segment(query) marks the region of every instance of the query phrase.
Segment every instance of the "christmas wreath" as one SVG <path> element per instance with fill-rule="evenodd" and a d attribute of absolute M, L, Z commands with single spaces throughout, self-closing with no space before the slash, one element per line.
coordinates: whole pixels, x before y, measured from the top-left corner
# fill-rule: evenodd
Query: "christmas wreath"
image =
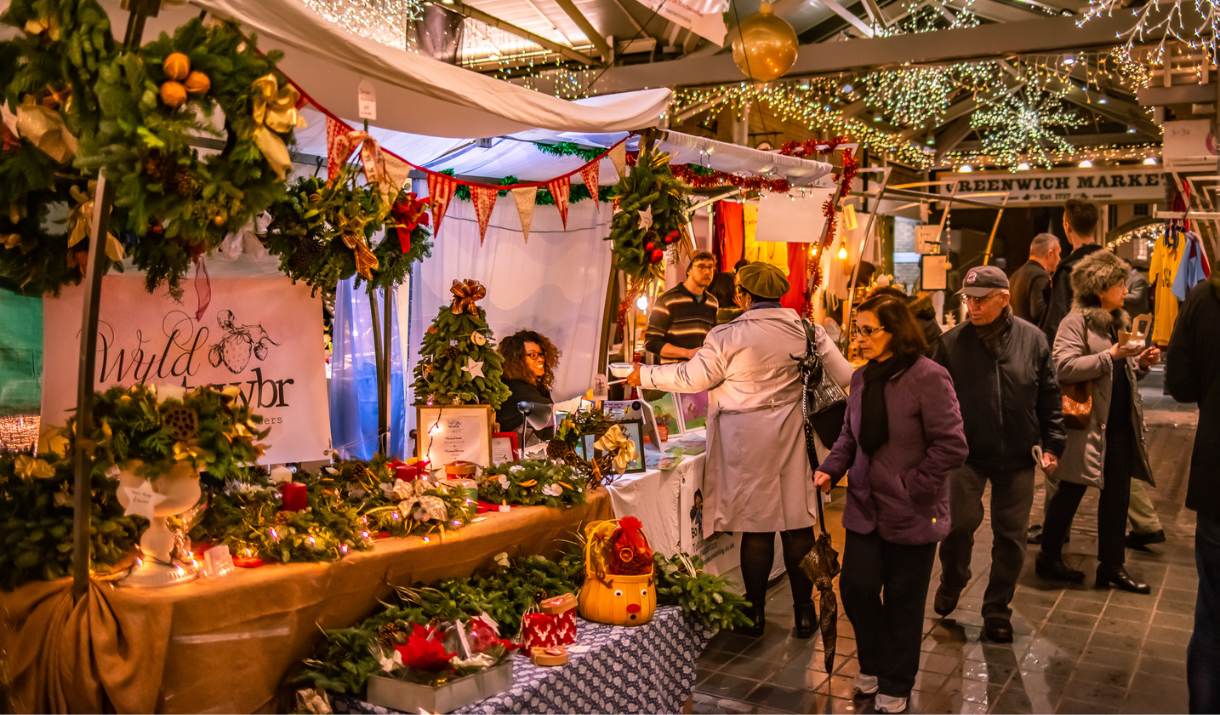
<path fill-rule="evenodd" d="M 92 207 L 89 197 L 90 177 L 73 166 L 78 150 L 77 138 L 100 123 L 99 100 L 93 89 L 99 80 L 99 69 L 115 55 L 108 16 L 94 0 L 14 0 L 0 17 L 0 23 L 20 29 L 0 45 L 0 100 L 7 104 L 16 120 L 12 125 L 0 122 L 0 186 L 5 187 L 0 212 L 0 274 L 8 288 L 30 294 L 57 292 L 64 285 L 77 283 L 83 275 Z M 111 235 L 106 246 L 109 257 L 122 259 L 122 245 Z"/>
<path fill-rule="evenodd" d="M 295 182 L 285 196 L 269 208 L 271 220 L 263 240 L 269 251 L 279 257 L 281 270 L 295 281 L 305 281 L 315 292 L 333 293 L 338 281 L 355 276 L 357 285 L 367 280 L 371 289 L 382 289 L 403 283 L 413 264 L 430 255 L 427 206 L 410 194 L 400 195 L 393 204 L 386 204 L 376 187 L 354 185 L 358 169 L 350 163 L 335 180 L 327 182 L 315 177 L 304 177 Z M 380 242 L 370 247 L 372 239 L 385 228 L 387 234 Z"/>
<path fill-rule="evenodd" d="M 674 176 L 669 165 L 671 156 L 655 150 L 641 152 L 637 165 L 615 186 L 614 196 L 620 210 L 614 215 L 608 240 L 612 241 L 616 267 L 626 273 L 637 284 L 647 279 L 660 277 L 663 269 L 662 261 L 667 248 L 686 239 L 686 211 L 689 205 L 685 188 Z"/>
<path fill-rule="evenodd" d="M 137 50 L 122 52 L 101 66 L 96 90 L 103 118 L 95 130 L 82 133 L 78 165 L 87 170 L 105 169 L 116 185 L 114 206 L 125 212 L 123 226 L 130 234 L 134 263 L 145 272 L 149 291 L 165 282 L 175 292 L 191 261 L 219 245 L 227 234 L 238 230 L 283 195 L 283 179 L 292 162 L 287 148 L 296 127 L 305 125 L 297 111 L 299 93 L 274 69 L 281 53 L 259 53 L 253 37 L 246 38 L 232 22 L 207 23 L 195 18 L 169 35 L 165 34 Z M 225 138 L 221 152 L 202 156 L 190 144 L 199 133 Z M 223 115 L 223 128 L 217 128 L 212 120 L 218 108 Z"/>
<path fill-rule="evenodd" d="M 34 455 L 12 452 L 0 453 L 0 545 L 0 589 L 11 590 L 33 580 L 52 580 L 70 575 L 72 570 L 74 529 L 73 487 L 74 483 L 74 463 L 62 454 L 47 451 Z M 90 546 L 91 570 L 103 575 L 122 562 L 135 548 L 142 520 L 126 516 L 116 497 L 117 481 L 104 475 L 101 470 L 94 470 L 91 477 L 91 515 Z"/>

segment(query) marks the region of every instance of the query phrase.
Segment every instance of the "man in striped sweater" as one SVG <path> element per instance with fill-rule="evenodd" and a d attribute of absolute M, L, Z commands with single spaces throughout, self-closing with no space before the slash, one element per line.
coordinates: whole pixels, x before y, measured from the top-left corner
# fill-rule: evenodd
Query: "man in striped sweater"
<path fill-rule="evenodd" d="M 718 304 L 717 298 L 707 291 L 716 273 L 716 259 L 710 252 L 702 251 L 695 254 L 688 266 L 685 280 L 659 297 L 651 312 L 645 334 L 645 350 L 658 357 L 661 364 L 686 361 L 701 347 L 708 331 L 715 326 Z"/>

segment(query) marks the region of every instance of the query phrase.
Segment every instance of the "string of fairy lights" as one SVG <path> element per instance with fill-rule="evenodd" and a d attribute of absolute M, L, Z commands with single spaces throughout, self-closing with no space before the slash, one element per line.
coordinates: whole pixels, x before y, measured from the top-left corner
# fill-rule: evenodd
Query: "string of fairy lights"
<path fill-rule="evenodd" d="M 971 127 L 984 130 L 981 134 L 984 152 L 996 157 L 999 163 L 1015 167 L 1023 161 L 1048 168 L 1054 164 L 1049 155 L 1053 152 L 1070 152 L 1073 148 L 1054 128 L 1073 128 L 1083 125 L 1084 120 L 1078 113 L 1065 107 L 1063 102 L 1064 92 L 1049 92 L 1032 90 L 1021 94 L 1006 95 L 985 101 L 970 117 Z"/>
<path fill-rule="evenodd" d="M 1086 161 L 1085 168 L 1092 165 L 1138 162 L 1148 165 L 1158 165 L 1160 161 L 1162 146 L 1158 143 L 1142 143 L 1138 144 L 1113 144 L 1097 146 L 1075 147 L 1067 151 L 1055 151 L 1047 152 L 1050 163 L 1058 165 L 1067 164 L 1079 165 Z M 981 151 L 955 151 L 947 153 L 942 164 L 954 170 L 962 170 L 967 166 L 972 169 L 999 168 L 1011 168 L 1019 171 L 1031 169 L 1029 162 L 1023 160 L 1014 167 L 994 155 Z"/>
<path fill-rule="evenodd" d="M 406 28 L 408 24 L 422 18 L 425 0 L 301 0 L 305 5 L 328 21 L 355 35 L 400 49 L 406 49 Z"/>
<path fill-rule="evenodd" d="M 1214 62 L 1217 50 L 1217 38 L 1220 31 L 1220 7 L 1212 0 L 1196 0 L 1188 4 L 1179 0 L 1144 3 L 1143 7 L 1131 8 L 1129 0 L 1090 0 L 1088 7 L 1077 24 L 1081 26 L 1093 19 L 1127 14 L 1133 18 L 1132 27 L 1118 35 L 1128 53 L 1136 52 L 1138 46 L 1156 40 L 1156 44 L 1142 50 L 1150 63 L 1155 64 L 1165 59 L 1173 43 L 1181 43 L 1195 51 L 1202 52 L 1208 60 Z"/>

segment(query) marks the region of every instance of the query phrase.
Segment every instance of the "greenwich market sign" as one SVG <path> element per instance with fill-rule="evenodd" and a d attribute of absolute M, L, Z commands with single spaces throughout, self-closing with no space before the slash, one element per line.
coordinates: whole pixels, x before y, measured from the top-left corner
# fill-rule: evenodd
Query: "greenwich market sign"
<path fill-rule="evenodd" d="M 1164 202 L 1163 170 L 1157 166 L 1142 166 L 1084 169 L 1007 172 L 983 172 L 967 174 L 954 173 L 946 177 L 955 183 L 951 186 L 939 186 L 940 193 L 946 194 L 955 189 L 957 195 L 1009 191 L 1008 206 L 1061 203 L 1071 198 L 1083 198 L 1102 203 L 1149 203 Z M 1001 204 L 1002 197 L 982 197 L 978 200 Z"/>

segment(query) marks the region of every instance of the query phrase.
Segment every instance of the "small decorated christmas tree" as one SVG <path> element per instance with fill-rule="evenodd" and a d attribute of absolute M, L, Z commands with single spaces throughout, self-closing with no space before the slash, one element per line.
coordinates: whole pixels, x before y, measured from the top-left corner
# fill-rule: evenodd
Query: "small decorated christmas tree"
<path fill-rule="evenodd" d="M 485 404 L 497 409 L 511 394 L 502 379 L 503 369 L 501 355 L 496 351 L 492 333 L 487 324 L 485 311 L 475 303 L 486 295 L 486 289 L 475 280 L 454 281 L 450 291 L 455 295 L 452 304 L 441 308 L 436 318 L 425 334 L 419 364 L 415 367 L 413 388 L 416 404 L 458 405 Z"/>

